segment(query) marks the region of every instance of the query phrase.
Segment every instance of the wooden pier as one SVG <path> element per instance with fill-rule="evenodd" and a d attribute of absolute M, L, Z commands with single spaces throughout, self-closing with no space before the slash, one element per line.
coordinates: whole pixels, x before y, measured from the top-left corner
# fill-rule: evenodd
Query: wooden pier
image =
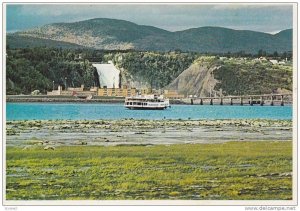
<path fill-rule="evenodd" d="M 263 95 L 253 95 L 233 96 L 229 96 L 207 97 L 200 97 L 188 98 L 190 102 L 191 105 L 242 105 L 240 106 L 247 105 L 251 105 L 249 106 L 258 105 L 262 106 L 264 105 L 268 105 L 272 106 L 279 105 L 279 106 L 290 105 L 292 104 L 293 97 L 292 94 L 265 94 Z"/>

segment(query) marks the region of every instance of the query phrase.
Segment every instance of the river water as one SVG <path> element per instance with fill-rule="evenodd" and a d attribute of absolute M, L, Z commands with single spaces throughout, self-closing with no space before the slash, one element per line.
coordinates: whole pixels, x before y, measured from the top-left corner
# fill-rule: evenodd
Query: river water
<path fill-rule="evenodd" d="M 172 107 L 165 110 L 129 110 L 123 107 L 123 104 L 100 104 L 90 103 L 92 104 L 84 103 L 6 103 L 6 120 L 53 120 L 57 119 L 70 120 L 76 120 L 115 119 L 123 119 L 127 118 L 140 119 L 153 119 L 157 120 L 162 119 L 181 119 L 186 120 L 190 119 L 194 120 L 199 119 L 288 119 L 286 120 L 292 119 L 292 106 L 243 106 L 197 105 L 172 105 Z"/>

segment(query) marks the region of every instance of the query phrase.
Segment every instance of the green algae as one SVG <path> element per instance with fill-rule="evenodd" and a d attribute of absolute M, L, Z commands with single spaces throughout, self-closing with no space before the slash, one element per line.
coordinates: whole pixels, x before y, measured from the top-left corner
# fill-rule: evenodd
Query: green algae
<path fill-rule="evenodd" d="M 230 142 L 218 144 L 190 144 L 142 146 L 61 146 L 51 150 L 45 151 L 42 146 L 26 150 L 16 147 L 6 147 L 6 200 L 129 200 L 136 199 L 201 200 L 287 200 L 292 199 L 292 142 L 258 141 L 256 142 Z"/>

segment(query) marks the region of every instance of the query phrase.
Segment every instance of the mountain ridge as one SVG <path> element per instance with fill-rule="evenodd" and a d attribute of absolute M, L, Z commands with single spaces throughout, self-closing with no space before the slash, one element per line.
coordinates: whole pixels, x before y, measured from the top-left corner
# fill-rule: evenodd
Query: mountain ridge
<path fill-rule="evenodd" d="M 89 48 L 109 50 L 125 50 L 129 49 L 142 50 L 166 51 L 175 50 L 203 52 L 218 53 L 236 52 L 243 51 L 249 53 L 256 53 L 261 49 L 271 53 L 275 51 L 279 52 L 292 51 L 292 29 L 286 29 L 274 35 L 262 32 L 258 32 L 249 30 L 236 30 L 223 27 L 219 27 L 209 26 L 193 28 L 172 32 L 152 26 L 140 25 L 129 21 L 105 18 L 96 18 L 87 20 L 68 23 L 57 23 L 49 24 L 36 28 L 7 35 L 8 44 L 12 36 L 21 38 L 28 37 L 34 39 L 36 38 L 55 41 L 69 43 Z M 14 45 L 18 48 L 18 43 Z"/>

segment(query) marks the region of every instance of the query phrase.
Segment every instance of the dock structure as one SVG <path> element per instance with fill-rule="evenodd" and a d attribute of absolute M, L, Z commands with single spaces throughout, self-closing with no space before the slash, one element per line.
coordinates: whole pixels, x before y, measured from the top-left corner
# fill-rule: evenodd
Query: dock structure
<path fill-rule="evenodd" d="M 290 105 L 292 104 L 293 96 L 292 94 L 265 94 L 261 95 L 251 95 L 233 96 L 229 96 L 207 97 L 195 97 L 189 98 L 190 100 L 191 105 L 241 105 L 241 106 L 245 105 L 249 105 L 251 106 L 256 105 L 265 106 L 263 105 L 268 105 L 272 106 L 277 105 L 282 106 L 286 105 Z"/>

